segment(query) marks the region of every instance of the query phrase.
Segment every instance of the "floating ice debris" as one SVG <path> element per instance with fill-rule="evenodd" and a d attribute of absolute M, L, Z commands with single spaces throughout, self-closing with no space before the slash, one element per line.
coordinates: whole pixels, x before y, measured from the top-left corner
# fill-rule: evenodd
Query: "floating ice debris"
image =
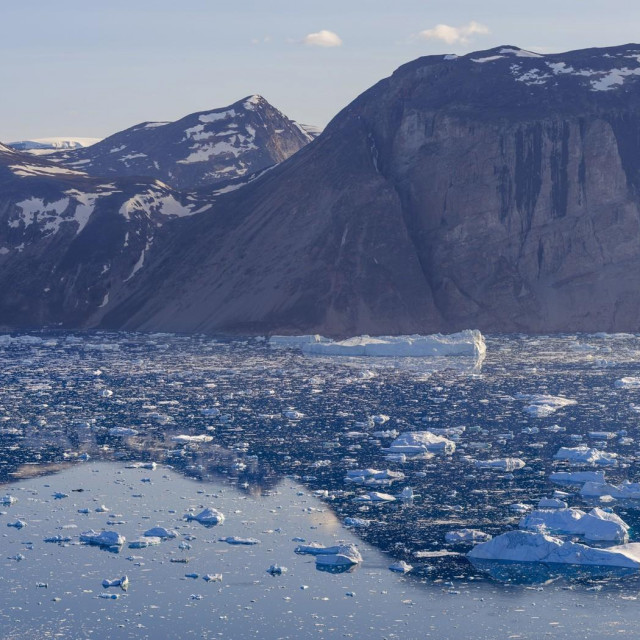
<path fill-rule="evenodd" d="M 64 493 L 58 492 L 57 492 L 53 494 L 54 499 L 61 499 L 68 498 L 69 496 L 69 495 Z"/>
<path fill-rule="evenodd" d="M 289 570 L 286 567 L 277 565 L 278 564 L 273 564 L 265 571 L 268 573 L 272 575 L 272 576 L 281 575 Z"/>
<path fill-rule="evenodd" d="M 89 514 L 90 512 L 91 511 L 87 508 L 81 508 L 83 509 L 79 509 L 76 511 L 80 514 Z"/>
<path fill-rule="evenodd" d="M 531 510 L 532 509 L 531 505 L 529 505 L 521 503 L 514 503 L 509 506 L 509 510 L 512 512 L 517 513 L 525 513 Z"/>
<path fill-rule="evenodd" d="M 153 538 L 155 537 L 163 539 L 171 539 L 177 537 L 178 534 L 174 531 L 170 530 L 160 526 L 157 526 L 150 529 L 143 533 L 143 536 Z"/>
<path fill-rule="evenodd" d="M 389 570 L 395 572 L 403 574 L 410 572 L 413 568 L 413 566 L 402 560 L 401 561 L 394 563 L 389 566 Z"/>
<path fill-rule="evenodd" d="M 25 521 L 21 520 L 18 519 L 17 521 L 13 522 L 9 522 L 7 523 L 7 527 L 13 527 L 19 529 L 23 528 L 27 526 L 27 524 Z"/>
<path fill-rule="evenodd" d="M 221 412 L 220 411 L 219 409 L 214 407 L 215 408 L 207 408 L 201 409 L 201 414 L 208 417 L 215 417 L 219 416 Z"/>
<path fill-rule="evenodd" d="M 125 537 L 114 531 L 107 531 L 97 532 L 93 530 L 89 530 L 80 534 L 80 542 L 93 545 L 104 546 L 122 546 L 126 541 Z"/>
<path fill-rule="evenodd" d="M 42 540 L 46 543 L 66 543 L 71 542 L 71 538 L 69 537 L 65 537 L 60 535 L 56 535 L 56 536 L 47 537 Z"/>
<path fill-rule="evenodd" d="M 519 458 L 505 458 L 501 459 L 481 460 L 476 460 L 475 463 L 476 468 L 483 469 L 490 469 L 509 472 L 523 468 L 526 464 L 525 461 Z"/>
<path fill-rule="evenodd" d="M 216 509 L 210 508 L 206 508 L 197 515 L 185 514 L 184 518 L 190 521 L 196 521 L 207 526 L 213 526 L 224 523 L 225 518 L 224 514 Z"/>
<path fill-rule="evenodd" d="M 189 573 L 184 575 L 187 578 L 193 579 L 197 579 L 199 578 L 199 574 L 195 573 Z"/>
<path fill-rule="evenodd" d="M 317 543 L 313 543 L 309 545 L 300 545 L 294 549 L 294 553 L 301 555 L 313 555 L 316 559 L 316 565 L 348 566 L 358 564 L 362 561 L 362 557 L 356 546 L 352 544 L 336 545 L 330 547 L 326 547 Z"/>
<path fill-rule="evenodd" d="M 99 598 L 106 599 L 116 600 L 119 598 L 119 594 L 102 593 L 98 595 Z"/>
<path fill-rule="evenodd" d="M 106 389 L 104 389 L 100 391 L 99 394 L 101 397 L 106 398 L 113 396 L 113 391 Z"/>
<path fill-rule="evenodd" d="M 101 505 L 95 509 L 95 512 L 100 513 L 105 513 L 109 511 L 109 510 L 105 505 Z"/>
<path fill-rule="evenodd" d="M 234 545 L 256 545 L 261 543 L 261 541 L 257 539 L 253 538 L 245 538 L 234 536 L 227 536 L 229 537 L 219 538 L 219 541 Z"/>
<path fill-rule="evenodd" d="M 409 502 L 414 500 L 417 496 L 414 491 L 412 487 L 405 487 L 396 497 L 401 500 L 405 502 Z"/>
<path fill-rule="evenodd" d="M 609 440 L 615 438 L 616 434 L 612 432 L 600 431 L 588 431 L 588 437 L 592 439 L 603 440 Z"/>
<path fill-rule="evenodd" d="M 288 410 L 283 412 L 283 416 L 288 419 L 293 420 L 298 420 L 303 418 L 304 414 L 296 410 Z"/>
<path fill-rule="evenodd" d="M 604 549 L 592 548 L 582 544 L 563 540 L 543 533 L 536 533 L 525 531 L 510 531 L 494 538 L 488 542 L 477 545 L 466 556 L 471 559 L 522 562 L 536 562 L 599 566 L 611 566 L 635 569 L 640 569 L 640 543 L 635 543 L 615 546 Z"/>
<path fill-rule="evenodd" d="M 434 452 L 450 454 L 455 451 L 455 443 L 446 437 L 437 435 L 429 431 L 415 431 L 402 433 L 397 439 L 392 442 L 389 448 L 382 450 L 392 454 L 418 455 L 427 452 Z"/>
<path fill-rule="evenodd" d="M 203 580 L 207 582 L 222 582 L 223 577 L 222 574 L 217 573 L 219 574 L 208 574 L 203 576 Z M 273 568 L 273 564 L 271 568 Z M 286 572 L 286 567 L 285 570 Z"/>
<path fill-rule="evenodd" d="M 372 337 L 367 335 L 359 336 L 336 342 L 332 341 L 310 341 L 302 343 L 302 349 L 303 353 L 331 356 L 404 357 L 459 356 L 483 356 L 486 352 L 486 346 L 482 334 L 475 330 L 467 330 L 455 334 L 447 335 L 438 334 L 428 335 L 383 336 Z"/>
<path fill-rule="evenodd" d="M 543 529 L 555 534 L 565 534 L 582 536 L 587 540 L 613 542 L 627 542 L 629 526 L 621 519 L 617 515 L 595 508 L 589 513 L 573 508 L 545 510 L 537 510 L 526 516 L 519 522 L 519 528 L 527 530 L 538 530 Z"/>
<path fill-rule="evenodd" d="M 156 470 L 157 466 L 157 462 L 135 462 L 126 466 L 127 469 L 137 469 Z"/>
<path fill-rule="evenodd" d="M 119 587 L 126 591 L 129 585 L 129 581 L 128 576 L 125 575 L 120 578 L 112 580 L 104 579 L 102 583 L 103 588 Z"/>
<path fill-rule="evenodd" d="M 1 497 L 0 498 L 0 504 L 5 505 L 5 506 L 15 504 L 18 500 L 17 498 L 8 494 L 5 495 Z"/>
<path fill-rule="evenodd" d="M 139 434 L 138 430 L 132 428 L 126 427 L 114 427 L 109 429 L 109 436 L 123 437 L 132 436 Z"/>
<path fill-rule="evenodd" d="M 351 483 L 370 486 L 384 486 L 389 485 L 393 482 L 405 478 L 404 473 L 400 472 L 395 472 L 387 470 L 382 471 L 370 469 L 360 469 L 347 471 L 347 476 L 343 479 L 347 483 Z"/>
<path fill-rule="evenodd" d="M 387 502 L 392 502 L 396 500 L 396 498 L 389 494 L 374 491 L 369 493 L 358 496 L 353 499 L 356 502 L 378 503 Z"/>
<path fill-rule="evenodd" d="M 154 536 L 146 536 L 140 539 L 129 542 L 128 548 L 133 549 L 141 549 L 146 548 L 150 546 L 155 546 L 161 544 L 162 540 L 160 537 Z"/>
<path fill-rule="evenodd" d="M 561 447 L 554 457 L 557 460 L 564 460 L 576 464 L 591 464 L 601 466 L 612 466 L 617 464 L 617 453 L 604 452 L 594 448 L 590 448 L 584 445 L 575 448 Z"/>
<path fill-rule="evenodd" d="M 180 435 L 172 436 L 171 440 L 174 442 L 183 443 L 205 443 L 213 441 L 213 436 L 207 435 L 190 435 L 182 434 Z"/>
<path fill-rule="evenodd" d="M 569 399 L 559 396 L 555 396 L 540 394 L 519 394 L 515 394 L 517 399 L 528 401 L 530 404 L 525 407 L 524 411 L 534 417 L 547 417 L 564 407 L 577 404 L 575 400 Z"/>
<path fill-rule="evenodd" d="M 380 415 L 375 415 L 370 419 L 374 422 L 373 423 L 377 425 L 381 425 L 387 422 L 390 418 L 388 415 L 382 414 L 378 414 Z"/>
<path fill-rule="evenodd" d="M 640 389 L 640 377 L 623 377 L 615 382 L 614 385 L 617 388 Z"/>
<path fill-rule="evenodd" d="M 575 472 L 557 472 L 550 474 L 549 479 L 553 482 L 559 484 L 580 484 L 588 482 L 605 483 L 605 475 L 603 471 L 577 471 Z"/>
<path fill-rule="evenodd" d="M 326 342 L 331 342 L 330 340 L 322 336 L 316 334 L 314 335 L 284 336 L 277 335 L 269 337 L 269 345 L 273 347 L 301 347 L 306 344 L 312 344 Z"/>
<path fill-rule="evenodd" d="M 461 529 L 448 532 L 445 535 L 445 541 L 452 544 L 463 543 L 477 544 L 491 540 L 492 536 L 484 532 L 473 529 Z"/>
<path fill-rule="evenodd" d="M 540 509 L 565 509 L 568 507 L 568 503 L 558 498 L 541 498 L 538 503 L 537 508 Z"/>
<path fill-rule="evenodd" d="M 370 520 L 354 517 L 346 517 L 343 522 L 346 527 L 361 528 L 367 527 L 371 524 Z"/>
<path fill-rule="evenodd" d="M 583 497 L 591 497 L 610 496 L 617 499 L 628 500 L 640 500 L 640 483 L 632 483 L 628 481 L 624 481 L 621 485 L 614 485 L 606 483 L 603 478 L 603 482 L 585 482 L 580 492 Z"/>
<path fill-rule="evenodd" d="M 17 554 L 7 559 L 18 561 L 18 562 L 23 560 L 27 557 L 20 553 Z"/>

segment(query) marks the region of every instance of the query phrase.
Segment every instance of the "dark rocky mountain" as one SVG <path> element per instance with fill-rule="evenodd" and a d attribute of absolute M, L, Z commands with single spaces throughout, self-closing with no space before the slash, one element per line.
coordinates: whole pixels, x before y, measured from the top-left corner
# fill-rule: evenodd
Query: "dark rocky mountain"
<path fill-rule="evenodd" d="M 173 219 L 211 209 L 211 201 L 197 199 L 193 194 L 180 194 L 157 180 L 132 178 L 100 179 L 10 149 L 0 144 L 0 328 L 34 328 L 42 326 L 82 326 L 120 289 L 132 281 L 145 263 L 145 258 L 159 230 Z"/>
<path fill-rule="evenodd" d="M 50 155 L 48 159 L 96 176 L 147 176 L 159 179 L 177 189 L 189 189 L 222 183 L 245 177 L 285 160 L 309 142 L 314 136 L 284 115 L 260 96 L 254 95 L 226 107 L 192 114 L 174 122 L 145 122 L 115 134 L 89 147 L 60 152 Z"/>
<path fill-rule="evenodd" d="M 315 331 L 332 335 L 451 331 L 471 326 L 493 332 L 611 331 L 640 330 L 640 44 L 543 56 L 507 46 L 463 56 L 429 56 L 410 62 L 363 94 L 339 114 L 316 140 L 262 177 L 218 200 L 215 215 L 196 215 L 164 228 L 140 275 L 90 322 L 117 328 L 249 332 Z"/>

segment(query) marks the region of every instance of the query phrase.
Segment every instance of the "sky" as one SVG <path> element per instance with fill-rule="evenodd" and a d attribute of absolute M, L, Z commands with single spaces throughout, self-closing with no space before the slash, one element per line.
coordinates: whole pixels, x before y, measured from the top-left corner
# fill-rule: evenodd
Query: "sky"
<path fill-rule="evenodd" d="M 22 0 L 0 0 L 0 142 L 54 136 L 103 137 L 143 121 L 177 119 L 193 112 L 222 107 L 248 95 L 260 94 L 294 120 L 321 127 L 358 95 L 404 63 L 426 54 L 463 53 L 509 44 L 546 53 L 640 41 L 640 1 L 618 0 L 613 11 L 603 0 L 321 0 Z"/>

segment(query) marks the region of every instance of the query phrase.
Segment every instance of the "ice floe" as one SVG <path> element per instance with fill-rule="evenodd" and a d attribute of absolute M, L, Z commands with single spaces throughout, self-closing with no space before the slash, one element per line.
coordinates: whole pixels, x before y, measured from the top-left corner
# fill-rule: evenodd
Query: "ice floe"
<path fill-rule="evenodd" d="M 93 530 L 89 530 L 80 534 L 80 542 L 92 545 L 111 547 L 119 547 L 125 544 L 126 540 L 125 537 L 114 531 L 105 531 L 97 532 Z"/>

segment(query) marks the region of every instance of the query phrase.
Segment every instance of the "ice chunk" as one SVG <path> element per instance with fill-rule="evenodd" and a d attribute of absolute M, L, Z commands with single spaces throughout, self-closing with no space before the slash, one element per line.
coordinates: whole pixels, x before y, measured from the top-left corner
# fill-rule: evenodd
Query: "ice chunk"
<path fill-rule="evenodd" d="M 194 520 L 206 526 L 213 526 L 224 523 L 225 518 L 224 514 L 216 509 L 212 508 L 206 508 L 195 516 L 190 514 L 185 514 L 185 518 L 189 521 Z"/>
<path fill-rule="evenodd" d="M 394 563 L 389 566 L 389 570 L 399 573 L 405 574 L 409 572 L 413 569 L 413 566 L 404 561 L 401 561 Z"/>
<path fill-rule="evenodd" d="M 309 545 L 300 545 L 294 549 L 296 554 L 305 555 L 313 555 L 316 559 L 316 565 L 326 565 L 341 566 L 358 564 L 362 561 L 362 557 L 356 546 L 352 544 L 345 544 L 326 547 L 317 543 Z"/>
<path fill-rule="evenodd" d="M 16 503 L 18 499 L 11 495 L 7 494 L 1 497 L 0 498 L 0 504 L 7 506 Z"/>
<path fill-rule="evenodd" d="M 273 347 L 301 347 L 307 344 L 314 344 L 326 342 L 331 342 L 330 340 L 319 335 L 313 335 L 285 336 L 278 335 L 269 337 L 269 345 Z"/>
<path fill-rule="evenodd" d="M 23 528 L 27 526 L 27 523 L 24 521 L 19 519 L 14 522 L 9 522 L 7 523 L 7 527 L 11 527 L 19 529 Z"/>
<path fill-rule="evenodd" d="M 212 436 L 203 434 L 201 435 L 190 435 L 182 434 L 180 435 L 172 436 L 171 440 L 174 442 L 185 443 L 203 443 L 210 442 L 214 439 Z"/>
<path fill-rule="evenodd" d="M 575 472 L 558 472 L 550 474 L 549 478 L 552 482 L 560 484 L 579 484 L 589 482 L 604 483 L 605 479 L 605 475 L 603 471 L 579 471 Z"/>
<path fill-rule="evenodd" d="M 568 399 L 561 396 L 556 396 L 540 394 L 516 394 L 516 398 L 528 401 L 530 404 L 525 407 L 524 411 L 535 417 L 547 417 L 564 407 L 577 404 L 575 400 Z"/>
<path fill-rule="evenodd" d="M 120 578 L 112 580 L 104 579 L 102 583 L 103 588 L 118 587 L 122 588 L 123 590 L 127 589 L 129 585 L 129 581 L 128 576 L 125 575 Z"/>
<path fill-rule="evenodd" d="M 119 426 L 109 429 L 109 435 L 113 436 L 124 437 L 129 436 L 133 436 L 138 434 L 138 430 L 132 428 Z"/>
<path fill-rule="evenodd" d="M 443 436 L 436 435 L 429 431 L 415 431 L 402 433 L 399 437 L 394 440 L 388 448 L 382 450 L 392 454 L 402 454 L 417 455 L 426 452 L 433 452 L 449 454 L 455 452 L 455 443 L 451 440 Z"/>
<path fill-rule="evenodd" d="M 633 483 L 626 481 L 619 485 L 614 485 L 603 482 L 585 482 L 581 490 L 581 495 L 585 497 L 598 497 L 607 495 L 617 499 L 628 500 L 640 500 L 640 483 Z"/>
<path fill-rule="evenodd" d="M 628 544 L 601 549 L 592 548 L 582 544 L 563 540 L 543 533 L 535 533 L 527 531 L 509 531 L 473 548 L 466 556 L 471 559 L 522 562 L 537 562 L 600 566 L 610 566 L 640 569 L 640 544 Z"/>
<path fill-rule="evenodd" d="M 272 564 L 266 571 L 272 575 L 272 576 L 281 575 L 289 570 L 286 567 L 275 564 Z"/>
<path fill-rule="evenodd" d="M 557 460 L 564 460 L 576 464 L 591 464 L 601 466 L 611 466 L 617 464 L 617 453 L 605 452 L 583 445 L 575 448 L 561 447 L 554 457 Z"/>
<path fill-rule="evenodd" d="M 617 388 L 621 388 L 640 389 L 640 377 L 623 377 L 615 382 L 614 385 Z"/>
<path fill-rule="evenodd" d="M 492 536 L 484 532 L 473 529 L 461 529 L 448 532 L 445 535 L 445 541 L 449 543 L 467 543 L 476 544 L 490 540 L 491 540 Z"/>
<path fill-rule="evenodd" d="M 387 470 L 382 471 L 370 469 L 349 470 L 344 480 L 347 483 L 351 483 L 370 486 L 382 486 L 389 485 L 395 481 L 403 479 L 406 476 L 401 472 L 395 472 Z"/>
<path fill-rule="evenodd" d="M 140 539 L 133 541 L 129 543 L 128 548 L 133 549 L 139 549 L 146 548 L 150 546 L 155 546 L 161 544 L 162 540 L 160 537 L 152 536 L 147 536 Z"/>
<path fill-rule="evenodd" d="M 109 547 L 114 546 L 123 546 L 126 540 L 125 537 L 114 531 L 105 531 L 97 532 L 93 530 L 89 530 L 80 534 L 80 542 L 93 545 Z"/>
<path fill-rule="evenodd" d="M 144 537 L 154 538 L 169 539 L 176 538 L 178 534 L 174 531 L 172 531 L 160 526 L 157 526 L 150 529 L 143 533 Z"/>
<path fill-rule="evenodd" d="M 509 472 L 523 468 L 527 464 L 522 459 L 516 458 L 502 458 L 504 459 L 481 460 L 476 460 L 475 463 L 476 468 L 483 469 L 491 469 Z"/>
<path fill-rule="evenodd" d="M 614 542 L 627 542 L 629 526 L 615 514 L 606 512 L 596 507 L 588 514 L 579 509 L 571 508 L 550 510 L 537 510 L 526 516 L 519 523 L 519 529 L 532 530 L 546 529 L 554 533 L 562 534 L 579 535 L 588 540 Z"/>
<path fill-rule="evenodd" d="M 396 498 L 389 494 L 374 491 L 366 494 L 355 497 L 354 500 L 356 502 L 380 503 L 385 502 L 392 502 L 396 500 Z"/>
<path fill-rule="evenodd" d="M 564 501 L 557 498 L 541 498 L 538 503 L 538 509 L 566 509 L 569 505 Z"/>
<path fill-rule="evenodd" d="M 430 335 L 384 336 L 373 337 L 366 335 L 356 337 L 336 342 L 307 342 L 302 345 L 303 353 L 333 356 L 407 357 L 424 357 L 462 355 L 475 356 L 483 356 L 486 352 L 486 346 L 482 334 L 475 330 L 467 330 L 455 334 L 447 335 L 438 334 Z"/>
<path fill-rule="evenodd" d="M 219 541 L 234 545 L 246 545 L 248 546 L 260 544 L 261 542 L 260 540 L 253 538 L 245 538 L 234 536 L 227 536 L 229 537 L 219 538 Z"/>

